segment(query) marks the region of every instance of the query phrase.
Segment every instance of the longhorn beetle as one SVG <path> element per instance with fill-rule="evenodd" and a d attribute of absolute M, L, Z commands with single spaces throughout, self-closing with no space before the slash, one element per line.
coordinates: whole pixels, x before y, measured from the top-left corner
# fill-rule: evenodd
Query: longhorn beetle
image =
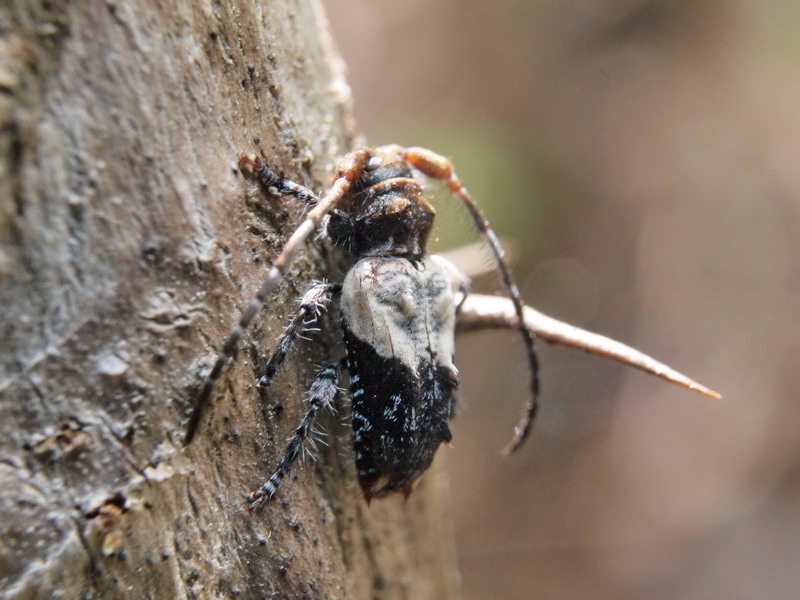
<path fill-rule="evenodd" d="M 269 386 L 299 331 L 315 319 L 335 299 L 340 300 L 343 334 L 347 353 L 346 364 L 334 363 L 321 369 L 309 390 L 307 411 L 289 442 L 280 463 L 268 481 L 252 494 L 250 512 L 271 499 L 301 453 L 320 410 L 331 409 L 342 367 L 349 370 L 353 439 L 358 480 L 366 500 L 393 492 L 410 493 L 414 481 L 429 467 L 440 443 L 451 440 L 449 422 L 453 414 L 454 393 L 460 381 L 453 360 L 457 297 L 466 295 L 466 279 L 447 259 L 426 255 L 426 245 L 436 211 L 426 197 L 418 174 L 444 182 L 465 206 L 493 252 L 500 275 L 514 305 L 531 372 L 530 398 L 506 450 L 513 451 L 526 439 L 538 408 L 538 367 L 532 335 L 523 322 L 523 301 L 503 256 L 503 250 L 487 220 L 445 157 L 423 148 L 391 145 L 353 150 L 342 158 L 329 191 L 320 199 L 309 189 L 278 175 L 258 158 L 241 157 L 239 164 L 242 172 L 257 178 L 264 185 L 313 207 L 289 238 L 262 285 L 225 342 L 198 395 L 187 429 L 186 443 L 192 440 L 221 371 L 234 353 L 241 336 L 275 288 L 307 238 L 324 223 L 324 236 L 351 255 L 353 262 L 342 283 L 315 282 L 302 299 L 299 310 L 281 337 L 259 383 Z"/>

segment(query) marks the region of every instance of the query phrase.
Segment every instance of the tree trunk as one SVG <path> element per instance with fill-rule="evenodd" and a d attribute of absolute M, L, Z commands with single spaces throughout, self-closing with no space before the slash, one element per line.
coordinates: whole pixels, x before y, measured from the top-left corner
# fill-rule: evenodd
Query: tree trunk
<path fill-rule="evenodd" d="M 334 328 L 293 350 L 274 386 L 260 393 L 254 377 L 311 278 L 340 276 L 325 267 L 325 251 L 311 244 L 240 344 L 238 356 L 217 385 L 212 406 L 191 446 L 182 447 L 182 433 L 194 395 L 221 345 L 303 211 L 244 181 L 235 166 L 240 154 L 262 154 L 280 171 L 321 191 L 329 180 L 335 159 L 352 147 L 354 137 L 348 91 L 316 1 L 165 2 L 33 0 L 0 7 L 0 307 L 0 432 L 0 540 L 0 586 L 7 598 L 228 598 L 447 598 L 456 596 L 456 574 L 445 484 L 435 465 L 406 503 L 400 495 L 366 505 L 355 482 L 347 423 L 340 416 L 324 423 L 329 434 L 317 460 L 296 469 L 272 503 L 251 517 L 242 512 L 248 493 L 268 478 L 303 410 L 301 400 L 317 366 L 343 353 Z"/>

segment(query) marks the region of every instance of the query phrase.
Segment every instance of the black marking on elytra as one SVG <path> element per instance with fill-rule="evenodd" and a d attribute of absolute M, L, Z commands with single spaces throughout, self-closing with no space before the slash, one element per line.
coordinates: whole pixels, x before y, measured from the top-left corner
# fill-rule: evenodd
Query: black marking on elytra
<path fill-rule="evenodd" d="M 344 326 L 343 330 L 347 349 L 352 413 L 353 442 L 359 483 L 367 500 L 395 491 L 409 493 L 414 482 L 430 465 L 439 445 L 452 439 L 449 426 L 454 400 L 453 393 L 458 386 L 458 380 L 453 370 L 436 364 L 430 356 L 421 357 L 415 372 L 396 358 L 385 358 L 377 354 L 372 346 L 358 339 Z"/>

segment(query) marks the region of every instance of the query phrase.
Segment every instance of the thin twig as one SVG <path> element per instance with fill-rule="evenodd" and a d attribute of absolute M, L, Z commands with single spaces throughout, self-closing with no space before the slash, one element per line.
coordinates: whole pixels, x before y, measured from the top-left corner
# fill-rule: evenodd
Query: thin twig
<path fill-rule="evenodd" d="M 524 311 L 525 323 L 533 335 L 552 343 L 560 344 L 596 355 L 615 360 L 629 366 L 634 367 L 710 397 L 721 398 L 720 394 L 700 384 L 660 362 L 641 352 L 622 343 L 601 335 L 584 330 L 547 316 L 526 305 Z M 468 295 L 460 309 L 458 317 L 458 329 L 465 331 L 489 328 L 503 328 L 516 329 L 518 321 L 512 302 L 507 298 L 474 294 Z"/>

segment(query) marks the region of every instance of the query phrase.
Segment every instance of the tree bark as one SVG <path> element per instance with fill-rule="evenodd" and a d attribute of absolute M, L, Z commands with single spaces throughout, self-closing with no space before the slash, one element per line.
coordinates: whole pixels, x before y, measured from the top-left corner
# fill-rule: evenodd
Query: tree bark
<path fill-rule="evenodd" d="M 344 353 L 334 330 L 295 349 L 273 387 L 262 393 L 254 387 L 255 377 L 307 283 L 314 277 L 335 277 L 323 248 L 310 245 L 258 319 L 214 393 L 214 405 L 191 446 L 182 446 L 182 431 L 202 377 L 303 210 L 268 195 L 242 179 L 235 165 L 241 153 L 265 155 L 280 171 L 321 191 L 329 180 L 335 159 L 354 145 L 349 92 L 315 0 L 212 2 L 30 1 L 0 6 L 0 432 L 0 586 L 6 598 L 455 598 L 457 579 L 445 483 L 436 464 L 406 503 L 400 495 L 366 505 L 355 482 L 347 423 L 336 417 L 324 423 L 329 434 L 317 460 L 295 470 L 272 504 L 249 518 L 242 511 L 249 493 L 269 476 L 303 410 L 301 400 L 317 366 Z"/>

